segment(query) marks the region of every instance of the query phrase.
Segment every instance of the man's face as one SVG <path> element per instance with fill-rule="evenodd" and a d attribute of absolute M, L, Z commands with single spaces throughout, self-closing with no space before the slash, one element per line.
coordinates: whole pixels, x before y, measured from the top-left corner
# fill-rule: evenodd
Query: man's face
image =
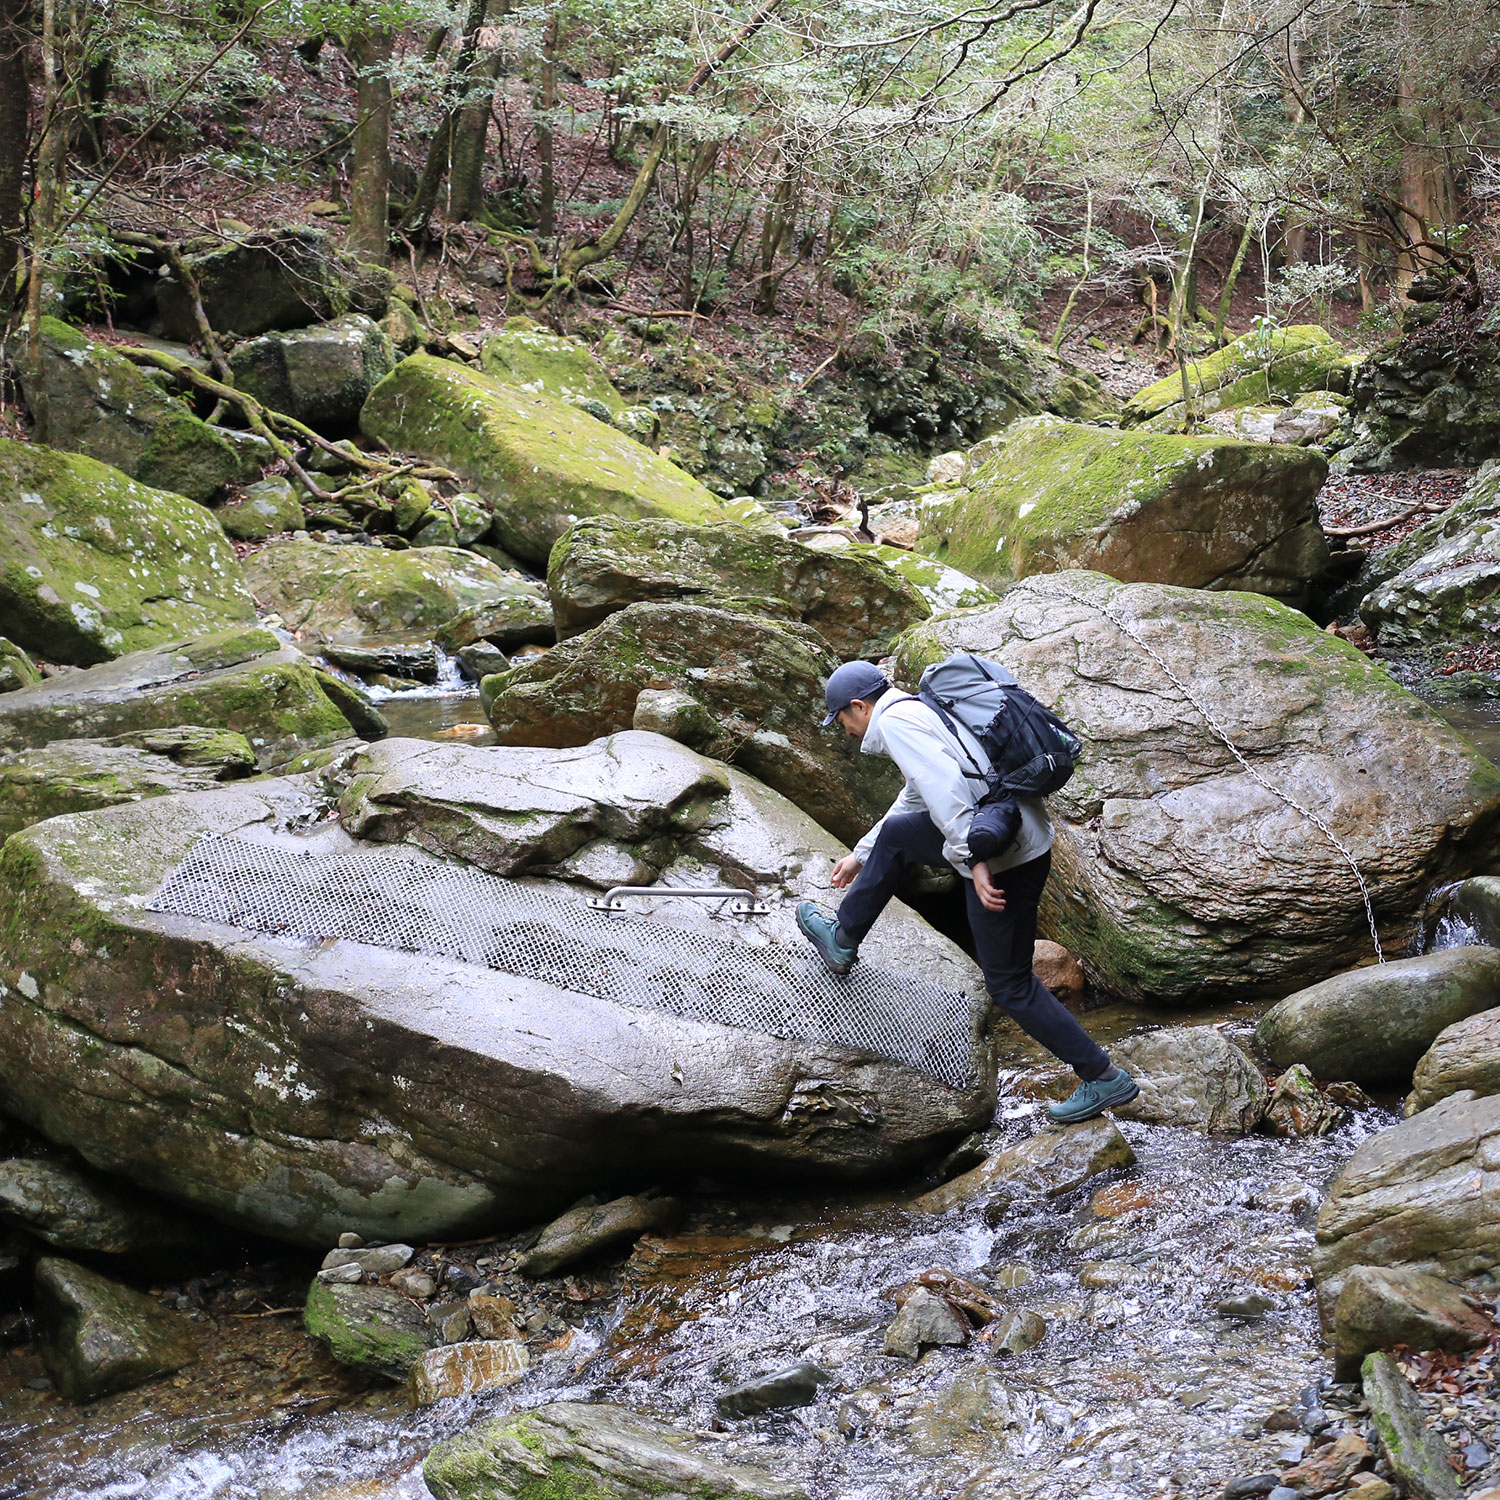
<path fill-rule="evenodd" d="M 862 739 L 868 727 L 872 711 L 872 705 L 862 700 L 855 699 L 845 708 L 838 712 L 836 721 L 843 730 L 847 737 Z"/>

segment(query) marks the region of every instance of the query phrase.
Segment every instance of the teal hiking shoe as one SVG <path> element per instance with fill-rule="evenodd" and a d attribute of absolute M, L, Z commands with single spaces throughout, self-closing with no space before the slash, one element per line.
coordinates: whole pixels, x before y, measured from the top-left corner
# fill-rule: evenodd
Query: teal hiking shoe
<path fill-rule="evenodd" d="M 796 907 L 796 919 L 798 927 L 811 943 L 827 969 L 835 975 L 845 975 L 853 968 L 858 956 L 857 948 L 846 947 L 838 941 L 839 930 L 836 922 L 825 917 L 811 901 L 803 901 Z"/>
<path fill-rule="evenodd" d="M 1100 1079 L 1081 1083 L 1066 1100 L 1048 1105 L 1048 1113 L 1053 1121 L 1062 1124 L 1079 1123 L 1093 1118 L 1108 1110 L 1129 1102 L 1138 1096 L 1139 1088 L 1132 1076 L 1121 1068 L 1115 1067 Z"/>

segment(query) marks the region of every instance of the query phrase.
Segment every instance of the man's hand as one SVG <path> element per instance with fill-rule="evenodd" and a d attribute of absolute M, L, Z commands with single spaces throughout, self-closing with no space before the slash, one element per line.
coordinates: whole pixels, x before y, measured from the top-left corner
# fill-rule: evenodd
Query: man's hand
<path fill-rule="evenodd" d="M 862 862 L 852 854 L 842 857 L 834 866 L 831 873 L 830 882 L 833 887 L 841 889 L 850 885 L 858 875 L 862 867 Z"/>
<path fill-rule="evenodd" d="M 993 878 L 985 862 L 981 861 L 973 865 L 972 870 L 975 888 L 982 906 L 989 911 L 1000 912 L 1005 909 L 1006 903 L 1003 889 L 997 887 L 993 882 Z"/>

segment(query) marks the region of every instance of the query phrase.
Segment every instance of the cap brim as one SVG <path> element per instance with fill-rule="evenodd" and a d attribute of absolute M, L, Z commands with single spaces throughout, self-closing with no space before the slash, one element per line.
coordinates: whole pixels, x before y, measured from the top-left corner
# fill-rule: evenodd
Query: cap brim
<path fill-rule="evenodd" d="M 836 721 L 839 713 L 842 709 L 836 709 L 829 713 L 822 722 L 822 727 L 831 727 Z"/>

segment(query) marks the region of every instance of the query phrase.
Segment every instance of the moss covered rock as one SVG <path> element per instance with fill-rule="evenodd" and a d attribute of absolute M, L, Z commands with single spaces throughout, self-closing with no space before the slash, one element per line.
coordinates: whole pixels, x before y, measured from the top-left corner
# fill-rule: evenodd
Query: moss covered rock
<path fill-rule="evenodd" d="M 1071 782 L 1048 801 L 1055 825 L 1054 872 L 1043 901 L 1042 934 L 1067 945 L 1102 989 L 1162 1005 L 1286 994 L 1372 956 L 1360 890 L 1346 861 L 1308 821 L 1249 775 L 1128 630 L 1152 647 L 1269 783 L 1318 813 L 1353 854 L 1367 882 L 1388 946 L 1399 949 L 1429 889 L 1488 866 L 1500 811 L 1500 769 L 1370 659 L 1288 607 L 1257 595 L 1119 583 L 1099 575 L 1075 572 L 1028 579 L 990 609 L 935 619 L 909 632 L 897 649 L 901 681 L 955 649 L 997 657 L 1082 736 L 1085 751 Z"/>
<path fill-rule="evenodd" d="M 492 538 L 507 551 L 533 566 L 543 567 L 553 544 L 576 520 L 599 513 L 634 518 L 657 517 L 704 524 L 721 518 L 716 498 L 688 474 L 604 422 L 555 398 L 505 383 L 456 363 L 420 354 L 405 360 L 372 392 L 360 419 L 365 434 L 452 468 L 496 509 Z"/>
<path fill-rule="evenodd" d="M 510 385 L 577 406 L 602 406 L 612 417 L 625 410 L 626 402 L 597 358 L 580 340 L 555 334 L 527 317 L 509 318 L 503 330 L 487 337 L 481 347 L 481 364 L 485 372 Z"/>
<path fill-rule="evenodd" d="M 48 440 L 52 447 L 97 459 L 150 486 L 204 502 L 241 475 L 242 461 L 227 439 L 167 393 L 128 359 L 55 318 L 41 320 L 42 365 L 41 376 L 49 402 Z M 30 362 L 22 359 L 18 366 L 26 372 Z"/>
<path fill-rule="evenodd" d="M 374 386 L 393 370 L 397 358 L 389 338 L 371 319 L 361 314 L 350 315 L 301 330 L 270 333 L 236 346 L 229 358 L 236 385 L 270 408 L 296 418 L 325 436 L 337 437 L 357 430 L 360 410 Z"/>
<path fill-rule="evenodd" d="M 280 615 L 288 627 L 311 644 L 370 645 L 379 642 L 447 640 L 446 629 L 461 619 L 484 614 L 484 638 L 504 637 L 504 645 L 550 637 L 553 612 L 541 585 L 518 577 L 473 554 L 450 547 L 424 547 L 397 553 L 378 548 L 290 540 L 274 543 L 249 557 L 245 566 L 247 582 L 259 601 Z"/>
<path fill-rule="evenodd" d="M 234 243 L 190 249 L 186 259 L 201 292 L 202 305 L 211 326 L 221 334 L 250 337 L 275 329 L 294 329 L 355 311 L 378 319 L 385 314 L 394 281 L 388 270 L 358 262 L 340 252 L 323 229 L 295 227 L 245 234 Z M 199 336 L 188 289 L 168 273 L 156 285 L 157 308 L 167 337 L 193 343 Z"/>
<path fill-rule="evenodd" d="M 304 1305 L 304 1324 L 308 1332 L 324 1344 L 339 1363 L 401 1383 L 423 1354 L 441 1342 L 440 1334 L 416 1303 L 392 1288 L 357 1284 L 328 1283 L 314 1278 Z"/>
<path fill-rule="evenodd" d="M 49 679 L 34 687 L 0 697 L 0 752 L 39 748 L 58 740 L 122 736 L 154 731 L 175 731 L 186 725 L 233 731 L 249 740 L 262 767 L 280 766 L 304 749 L 331 744 L 357 734 L 370 738 L 384 732 L 382 719 L 353 688 L 316 669 L 297 651 L 283 647 L 270 632 L 254 628 L 159 646 L 91 669 Z"/>
<path fill-rule="evenodd" d="M 1120 579 L 1201 588 L 1244 589 L 1299 601 L 1329 557 L 1315 502 L 1328 468 L 1318 454 L 1218 438 L 1107 430 L 1040 417 L 1013 424 L 962 488 L 931 496 L 922 509 L 922 549 L 979 580 L 998 583 L 1073 567 L 1096 570 Z"/>
<path fill-rule="evenodd" d="M 852 843 L 886 810 L 901 781 L 891 762 L 851 754 L 843 741 L 821 730 L 824 680 L 839 662 L 816 632 L 798 623 L 775 621 L 736 611 L 688 604 L 640 603 L 611 614 L 595 628 L 481 683 L 482 700 L 501 745 L 577 746 L 632 725 L 642 691 L 674 688 L 690 696 L 703 710 L 712 731 L 692 735 L 689 743 L 703 754 L 735 763 L 779 792 L 840 838 Z"/>
<path fill-rule="evenodd" d="M 413 866 L 521 877 L 542 905 L 566 917 L 592 891 L 623 881 L 754 886 L 772 909 L 740 937 L 804 954 L 793 916 L 798 900 L 829 898 L 828 874 L 844 847 L 756 779 L 655 735 L 630 732 L 572 751 L 384 740 L 309 776 L 258 780 L 53 819 L 12 834 L 0 848 L 0 1092 L 8 1115 L 81 1152 L 96 1167 L 237 1226 L 323 1250 L 345 1229 L 379 1241 L 458 1240 L 544 1221 L 590 1192 L 613 1198 L 644 1181 L 692 1180 L 708 1161 L 734 1178 L 853 1180 L 912 1166 L 992 1116 L 996 1086 L 981 978 L 963 952 L 896 903 L 865 943 L 868 962 L 972 996 L 961 1025 L 972 1081 L 959 1089 L 859 1048 L 720 1024 L 588 989 L 588 976 L 640 964 L 625 922 L 618 943 L 595 936 L 585 965 L 549 981 L 396 946 L 406 939 L 385 923 L 388 944 L 340 939 L 311 944 L 151 910 L 153 893 L 205 835 L 223 834 L 314 857 L 360 852 L 382 915 L 407 900 Z M 651 924 L 723 939 L 723 921 L 700 903 L 665 902 Z"/>
<path fill-rule="evenodd" d="M 286 478 L 274 477 L 248 485 L 232 499 L 214 507 L 214 513 L 226 535 L 233 540 L 248 542 L 262 541 L 273 535 L 302 529 L 307 521 L 296 487 Z"/>
<path fill-rule="evenodd" d="M 65 1259 L 46 1257 L 36 1267 L 37 1310 L 42 1327 L 40 1354 L 54 1385 L 67 1400 L 80 1403 L 133 1387 L 194 1362 L 198 1352 L 188 1325 L 143 1294 Z"/>
<path fill-rule="evenodd" d="M 996 602 L 1000 596 L 993 589 L 953 567 L 925 554 L 885 544 L 856 544 L 845 550 L 853 555 L 873 557 L 900 575 L 922 595 L 933 612 L 948 612 L 982 607 Z"/>
<path fill-rule="evenodd" d="M 736 525 L 694 526 L 659 520 L 630 522 L 601 517 L 580 522 L 558 541 L 549 560 L 547 585 L 562 638 L 580 634 L 629 603 L 676 600 L 706 603 L 737 596 L 767 596 L 784 603 L 777 613 L 812 626 L 841 658 L 883 655 L 894 635 L 931 613 L 920 591 L 881 559 L 865 554 L 818 552 L 780 536 Z"/>
<path fill-rule="evenodd" d="M 0 637 L 0 693 L 13 691 L 32 686 L 41 681 L 41 674 L 26 652 L 4 637 Z"/>
<path fill-rule="evenodd" d="M 254 618 L 254 604 L 244 587 L 234 554 L 210 512 L 179 495 L 150 489 L 102 462 L 0 438 L 0 572 L 0 631 L 16 644 L 53 661 L 89 665 L 179 637 L 213 632 Z"/>
<path fill-rule="evenodd" d="M 803 1492 L 758 1468 L 727 1462 L 709 1443 L 618 1405 L 559 1402 L 478 1426 L 433 1448 L 423 1465 L 423 1480 L 436 1500 L 668 1500 L 807 1500 Z"/>
<path fill-rule="evenodd" d="M 113 741 L 63 740 L 0 757 L 0 839 L 16 829 L 55 816 L 173 792 L 211 789 L 221 781 L 253 773 L 257 763 L 254 749 L 241 734 L 186 725 L 178 729 L 127 735 Z"/>
<path fill-rule="evenodd" d="M 1286 402 L 1307 391 L 1347 392 L 1355 362 L 1319 325 L 1295 325 L 1287 328 L 1247 334 L 1212 354 L 1185 367 L 1188 384 L 1198 416 L 1231 408 Z M 1120 415 L 1126 426 L 1149 420 L 1166 430 L 1179 430 L 1185 415 L 1182 375 L 1174 372 L 1137 393 L 1124 407 Z"/>

